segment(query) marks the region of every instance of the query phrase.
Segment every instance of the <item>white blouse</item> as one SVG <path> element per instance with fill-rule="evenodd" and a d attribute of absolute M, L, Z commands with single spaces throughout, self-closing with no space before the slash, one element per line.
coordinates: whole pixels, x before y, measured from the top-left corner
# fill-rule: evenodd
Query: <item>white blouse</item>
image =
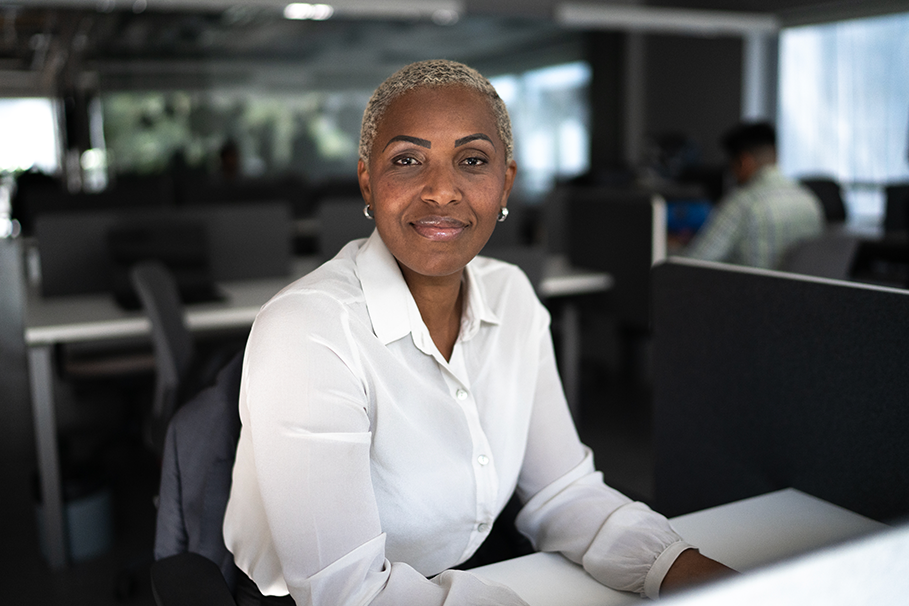
<path fill-rule="evenodd" d="M 268 595 L 292 595 L 297 605 L 400 604 L 524 604 L 511 590 L 467 572 L 447 570 L 468 559 L 481 544 L 515 489 L 525 505 L 517 519 L 518 528 L 538 550 L 561 552 L 607 586 L 657 596 L 664 575 L 679 554 L 688 547 L 661 516 L 606 486 L 594 468 L 591 452 L 580 443 L 562 392 L 549 331 L 549 317 L 523 273 L 512 265 L 478 256 L 465 269 L 466 298 L 459 337 L 448 362 L 437 350 L 393 256 L 375 231 L 369 239 L 351 242 L 332 260 L 284 289 L 262 308 L 253 325 L 244 360 L 240 400 L 242 427 L 223 532 L 237 565 Z"/>

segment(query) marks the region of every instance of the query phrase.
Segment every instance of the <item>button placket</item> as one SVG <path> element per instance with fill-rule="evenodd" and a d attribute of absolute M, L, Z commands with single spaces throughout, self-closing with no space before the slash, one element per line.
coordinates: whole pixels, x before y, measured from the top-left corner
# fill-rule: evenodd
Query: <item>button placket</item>
<path fill-rule="evenodd" d="M 494 509 L 498 493 L 498 476 L 487 437 L 480 421 L 479 410 L 466 380 L 466 370 L 463 366 L 463 360 L 457 351 L 452 357 L 450 368 L 443 368 L 443 375 L 449 387 L 449 394 L 463 413 L 468 425 L 472 444 L 472 465 L 474 472 L 477 502 L 474 531 L 464 553 L 472 553 L 486 537 L 491 530 L 494 517 Z"/>

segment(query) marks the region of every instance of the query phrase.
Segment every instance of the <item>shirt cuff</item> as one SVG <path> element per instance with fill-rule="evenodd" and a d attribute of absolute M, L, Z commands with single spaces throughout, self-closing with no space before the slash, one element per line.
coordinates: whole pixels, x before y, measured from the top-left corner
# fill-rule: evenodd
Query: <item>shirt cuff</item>
<path fill-rule="evenodd" d="M 647 597 L 653 599 L 658 599 L 661 585 L 665 577 L 669 570 L 681 553 L 689 549 L 697 549 L 684 541 L 677 541 L 665 549 L 657 558 L 647 574 L 644 583 L 644 592 Z"/>

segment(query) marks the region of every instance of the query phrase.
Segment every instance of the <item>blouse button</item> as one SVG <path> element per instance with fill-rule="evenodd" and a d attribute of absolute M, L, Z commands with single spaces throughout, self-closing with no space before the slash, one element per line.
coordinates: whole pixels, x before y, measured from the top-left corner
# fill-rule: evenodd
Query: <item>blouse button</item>
<path fill-rule="evenodd" d="M 480 523 L 477 528 L 480 533 L 486 533 L 489 529 L 490 528 L 489 524 L 485 523 Z"/>
<path fill-rule="evenodd" d="M 468 395 L 467 391 L 463 389 L 458 389 L 456 393 L 456 397 L 457 399 L 462 401 L 466 399 L 467 399 Z"/>
<path fill-rule="evenodd" d="M 478 463 L 482 466 L 486 466 L 489 462 L 489 458 L 486 454 L 482 454 L 477 457 L 477 459 Z"/>

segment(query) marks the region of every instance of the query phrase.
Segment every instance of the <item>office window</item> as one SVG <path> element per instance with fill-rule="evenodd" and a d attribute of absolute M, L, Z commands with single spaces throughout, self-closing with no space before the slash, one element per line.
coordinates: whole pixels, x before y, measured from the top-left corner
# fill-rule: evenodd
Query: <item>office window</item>
<path fill-rule="evenodd" d="M 218 149 L 228 137 L 235 140 L 240 149 L 242 174 L 251 177 L 289 173 L 301 174 L 313 182 L 355 176 L 361 115 L 372 91 L 366 89 L 278 94 L 265 91 L 149 92 L 119 92 L 102 95 L 104 131 L 108 165 L 112 173 L 159 173 L 173 168 L 175 163 L 210 172 L 217 169 Z M 591 76 L 589 67 L 585 62 L 574 62 L 491 79 L 508 107 L 512 120 L 520 175 L 516 188 L 526 193 L 531 201 L 547 192 L 556 178 L 570 177 L 587 171 L 589 159 L 589 126 L 586 89 Z"/>
<path fill-rule="evenodd" d="M 548 191 L 556 179 L 574 176 L 586 172 L 589 165 L 589 123 L 587 99 L 587 87 L 591 77 L 589 65 L 584 62 L 574 62 L 490 79 L 509 109 L 515 142 L 515 158 L 519 166 L 519 177 L 516 187 L 532 200 Z"/>
<path fill-rule="evenodd" d="M 836 23 L 787 29 L 782 32 L 780 42 L 779 150 L 781 168 L 789 175 L 827 174 L 837 178 L 843 184 L 851 216 L 859 223 L 878 222 L 883 214 L 883 196 L 881 186 L 889 182 L 909 180 L 909 26 L 909 13 Z"/>
<path fill-rule="evenodd" d="M 44 98 L 0 99 L 0 172 L 17 172 L 31 169 L 48 174 L 57 173 L 60 167 L 59 160 L 59 143 L 56 126 L 55 106 L 52 100 Z"/>
<path fill-rule="evenodd" d="M 264 91 L 211 91 L 202 93 L 176 92 L 123 92 L 104 94 L 103 100 L 104 131 L 110 167 L 114 173 L 134 172 L 144 174 L 163 172 L 178 165 L 208 171 L 216 171 L 219 149 L 227 139 L 232 139 L 239 148 L 241 173 L 249 178 L 293 172 L 303 175 L 315 182 L 336 177 L 355 175 L 360 121 L 370 91 L 275 93 Z"/>

